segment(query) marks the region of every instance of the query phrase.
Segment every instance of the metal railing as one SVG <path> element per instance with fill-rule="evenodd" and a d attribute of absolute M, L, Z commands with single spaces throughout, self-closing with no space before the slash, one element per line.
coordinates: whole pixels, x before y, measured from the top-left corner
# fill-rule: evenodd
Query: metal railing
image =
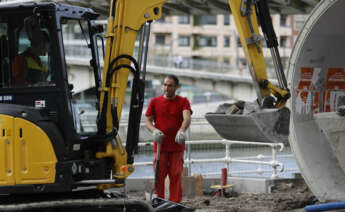
<path fill-rule="evenodd" d="M 233 141 L 222 139 L 224 140 L 208 140 L 190 141 L 186 141 L 186 152 L 185 159 L 184 163 L 188 166 L 188 175 L 191 176 L 192 167 L 191 166 L 192 164 L 201 163 L 224 163 L 228 171 L 228 177 L 234 174 L 255 173 L 260 175 L 266 172 L 272 172 L 271 178 L 273 179 L 278 178 L 278 172 L 284 172 L 284 164 L 277 160 L 277 151 L 279 152 L 283 151 L 284 147 L 284 143 L 269 143 L 253 142 Z M 271 147 L 271 161 L 263 161 L 263 159 L 268 157 L 260 154 L 256 157 L 235 158 L 231 157 L 231 146 L 234 144 Z M 225 153 L 224 157 L 220 158 L 215 158 L 193 159 L 191 156 L 191 145 L 195 145 L 198 144 L 223 144 L 225 147 Z M 230 164 L 233 163 L 257 164 L 258 166 L 257 170 L 230 171 Z M 137 166 L 152 166 L 154 162 L 135 162 L 134 165 Z M 216 173 L 211 172 L 207 173 L 201 173 L 206 176 L 213 175 L 219 175 L 219 172 Z M 145 146 L 152 145 L 152 142 L 148 142 L 144 143 L 139 143 L 139 146 Z M 263 165 L 272 167 L 269 169 L 262 169 Z M 298 169 L 289 169 L 289 171 L 298 171 Z"/>
<path fill-rule="evenodd" d="M 199 59 L 184 57 L 180 64 L 176 64 L 177 56 L 171 56 L 157 55 L 149 53 L 147 66 L 155 66 L 167 68 L 167 67 L 186 70 L 191 70 L 218 73 L 233 74 L 241 76 L 246 77 L 250 76 L 248 69 L 248 67 L 244 67 L 244 69 L 240 71 L 236 65 L 222 62 L 204 59 Z M 65 40 L 65 51 L 66 55 L 69 60 L 87 60 L 87 61 L 91 59 L 91 53 L 84 40 Z M 268 66 L 267 69 L 268 77 L 275 80 L 276 76 L 273 68 Z M 100 54 L 100 61 L 103 62 L 102 48 L 101 42 L 98 42 L 98 51 Z M 89 64 L 87 63 L 81 63 L 84 64 Z"/>
<path fill-rule="evenodd" d="M 235 175 L 243 175 L 256 174 L 261 176 L 265 173 L 272 173 L 270 177 L 275 179 L 279 176 L 278 172 L 297 172 L 300 170 L 294 167 L 292 168 L 286 169 L 284 164 L 277 159 L 279 153 L 279 158 L 289 157 L 293 158 L 293 154 L 288 154 L 282 155 L 281 153 L 285 148 L 283 143 L 269 143 L 255 142 L 233 141 L 223 139 L 217 140 L 191 140 L 191 137 L 200 133 L 197 128 L 202 126 L 205 127 L 209 126 L 209 131 L 214 131 L 204 117 L 193 117 L 192 120 L 191 125 L 188 129 L 187 136 L 185 158 L 185 164 L 188 168 L 188 175 L 192 176 L 192 164 L 203 164 L 216 163 L 224 164 L 228 171 L 228 176 Z M 152 154 L 152 147 L 153 143 L 151 134 L 146 129 L 144 122 L 141 122 L 140 136 L 142 140 L 147 142 L 139 142 L 139 153 Z M 202 148 L 203 151 L 212 153 L 216 150 L 220 150 L 223 157 L 213 157 L 207 156 L 207 158 L 192 158 L 193 147 L 199 146 L 206 145 L 210 145 L 210 148 Z M 120 127 L 119 131 L 121 139 L 124 141 L 126 137 L 128 125 L 128 120 L 123 118 L 120 122 Z M 231 168 L 236 170 L 230 170 L 230 165 L 235 163 L 242 164 L 256 164 L 257 168 L 253 169 L 247 165 L 241 166 L 241 169 L 232 166 Z M 134 166 L 152 166 L 153 162 L 149 159 L 149 161 L 145 160 L 147 162 L 135 162 Z M 203 172 L 203 176 L 220 175 L 220 172 Z M 85 127 L 91 127 L 96 129 L 95 123 L 84 123 Z M 231 156 L 235 153 L 241 152 L 241 157 L 235 157 Z M 251 150 L 255 151 L 257 155 L 249 154 Z M 147 146 L 152 146 L 149 148 L 144 148 Z M 271 149 L 261 149 L 266 147 Z M 205 128 L 201 129 L 204 133 Z M 266 151 L 270 150 L 270 154 Z M 264 166 L 269 167 L 265 169 Z"/>

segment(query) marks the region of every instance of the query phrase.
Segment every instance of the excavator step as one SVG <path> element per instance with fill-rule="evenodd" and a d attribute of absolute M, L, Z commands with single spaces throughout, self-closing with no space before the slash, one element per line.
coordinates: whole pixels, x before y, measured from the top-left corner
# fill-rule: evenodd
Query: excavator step
<path fill-rule="evenodd" d="M 279 109 L 262 109 L 262 110 L 246 114 L 228 114 L 224 112 L 208 113 L 204 116 L 207 120 L 213 127 L 219 135 L 225 139 L 232 140 L 242 141 L 265 142 L 270 142 L 275 143 L 287 141 L 289 132 L 289 122 L 290 112 L 288 108 L 284 107 Z"/>

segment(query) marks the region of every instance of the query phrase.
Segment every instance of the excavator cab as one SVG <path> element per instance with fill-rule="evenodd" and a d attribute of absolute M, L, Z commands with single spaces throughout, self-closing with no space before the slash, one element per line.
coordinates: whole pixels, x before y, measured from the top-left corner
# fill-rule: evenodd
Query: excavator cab
<path fill-rule="evenodd" d="M 71 65 L 66 56 L 73 47 L 73 40 L 84 46 L 85 57 L 89 59 L 95 86 L 99 86 L 100 70 L 98 55 L 98 49 L 95 43 L 95 37 L 100 31 L 93 21 L 99 16 L 90 9 L 67 5 L 52 3 L 3 4 L 0 8 L 0 103 L 0 121 L 1 135 L 0 142 L 1 146 L 0 159 L 0 193 L 29 193 L 42 192 L 69 191 L 76 187 L 76 182 L 94 179 L 109 179 L 113 161 L 109 159 L 99 159 L 95 157 L 96 151 L 105 147 L 104 143 L 91 144 L 90 138 L 96 135 L 97 131 L 85 133 L 81 130 L 80 121 L 75 102 L 71 77 L 78 78 L 71 70 Z M 49 45 L 37 47 L 45 42 Z M 90 72 L 88 67 L 85 71 Z"/>

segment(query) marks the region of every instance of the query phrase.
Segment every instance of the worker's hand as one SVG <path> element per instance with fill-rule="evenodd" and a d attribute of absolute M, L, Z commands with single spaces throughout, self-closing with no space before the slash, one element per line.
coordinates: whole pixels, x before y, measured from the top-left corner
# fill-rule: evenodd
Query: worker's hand
<path fill-rule="evenodd" d="M 176 135 L 175 140 L 176 143 L 180 144 L 184 144 L 186 139 L 185 132 L 181 130 L 179 130 Z"/>
<path fill-rule="evenodd" d="M 153 136 L 155 141 L 158 143 L 161 143 L 164 135 L 164 133 L 158 129 L 154 129 L 152 133 Z"/>

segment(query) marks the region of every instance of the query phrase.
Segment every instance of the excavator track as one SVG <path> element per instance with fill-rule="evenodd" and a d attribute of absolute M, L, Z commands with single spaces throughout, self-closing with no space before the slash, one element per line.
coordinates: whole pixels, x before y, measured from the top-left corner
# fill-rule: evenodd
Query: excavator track
<path fill-rule="evenodd" d="M 129 199 L 125 195 L 114 192 L 103 192 L 95 189 L 84 190 L 60 194 L 56 195 L 48 193 L 44 194 L 28 195 L 23 194 L 15 195 L 3 195 L 1 198 L 0 211 L 30 211 L 49 212 L 53 211 L 55 212 L 70 211 L 75 212 L 94 211 L 105 212 L 110 211 L 114 212 L 121 211 L 137 211 L 150 212 L 154 211 L 151 203 L 139 200 Z"/>
<path fill-rule="evenodd" d="M 24 203 L 18 204 L 0 205 L 0 211 L 62 211 L 76 211 L 80 212 L 89 211 L 127 211 L 125 212 L 134 211 L 146 211 L 150 212 L 154 210 L 149 204 L 143 201 L 127 199 L 115 199 L 93 198 L 87 199 L 69 199 L 53 201 L 48 201 Z"/>

